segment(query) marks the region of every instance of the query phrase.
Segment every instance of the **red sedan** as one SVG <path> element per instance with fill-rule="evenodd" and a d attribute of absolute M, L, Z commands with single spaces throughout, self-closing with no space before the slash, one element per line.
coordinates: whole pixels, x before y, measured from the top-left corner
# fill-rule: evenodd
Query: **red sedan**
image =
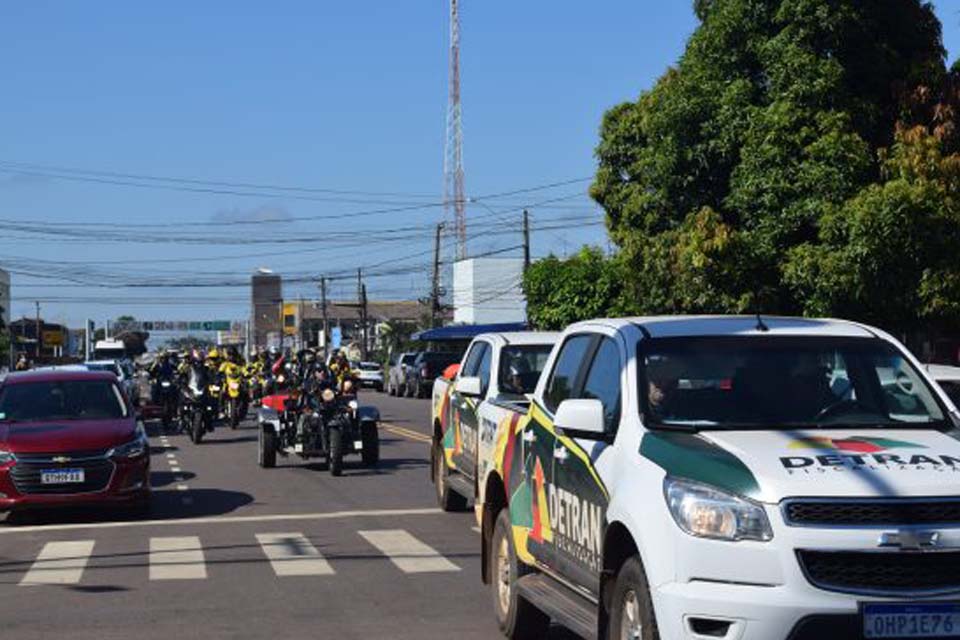
<path fill-rule="evenodd" d="M 53 370 L 10 374 L 0 382 L 0 511 L 24 508 L 80 505 L 122 506 L 146 510 L 150 497 L 149 443 L 142 426 L 137 422 L 133 408 L 112 374 L 103 372 Z"/>

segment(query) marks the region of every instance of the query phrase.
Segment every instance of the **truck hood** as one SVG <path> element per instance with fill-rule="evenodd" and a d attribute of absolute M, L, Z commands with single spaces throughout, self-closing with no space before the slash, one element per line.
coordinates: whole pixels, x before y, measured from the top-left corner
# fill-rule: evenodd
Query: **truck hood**
<path fill-rule="evenodd" d="M 910 497 L 957 495 L 960 476 L 960 441 L 956 432 L 946 433 L 930 429 L 912 428 L 897 430 L 856 430 L 706 431 L 696 434 L 663 433 L 645 434 L 641 449 L 642 454 L 664 468 L 669 474 L 709 484 L 768 503 L 776 503 L 787 497 Z"/>
<path fill-rule="evenodd" d="M 100 450 L 107 449 L 132 440 L 136 432 L 135 421 L 126 419 L 116 420 L 76 421 L 58 421 L 47 423 L 0 423 L 0 449 L 16 453 L 53 453 Z"/>

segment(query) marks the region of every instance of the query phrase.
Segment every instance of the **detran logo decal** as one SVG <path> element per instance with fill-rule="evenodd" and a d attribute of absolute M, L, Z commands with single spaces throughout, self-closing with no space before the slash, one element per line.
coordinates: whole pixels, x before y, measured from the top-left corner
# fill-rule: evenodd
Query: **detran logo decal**
<path fill-rule="evenodd" d="M 928 445 L 882 437 L 854 436 L 839 438 L 812 436 L 793 440 L 787 447 L 792 450 L 804 450 L 804 454 L 780 457 L 781 466 L 789 473 L 824 473 L 829 470 L 838 471 L 854 470 L 859 471 L 903 470 L 960 472 L 960 456 L 928 452 Z"/>
<path fill-rule="evenodd" d="M 812 437 L 795 440 L 789 445 L 789 449 L 803 449 L 825 451 L 839 451 L 849 453 L 871 454 L 884 452 L 890 449 L 925 449 L 925 446 L 909 442 L 877 437 L 852 437 L 841 439 L 835 439 L 827 437 Z"/>

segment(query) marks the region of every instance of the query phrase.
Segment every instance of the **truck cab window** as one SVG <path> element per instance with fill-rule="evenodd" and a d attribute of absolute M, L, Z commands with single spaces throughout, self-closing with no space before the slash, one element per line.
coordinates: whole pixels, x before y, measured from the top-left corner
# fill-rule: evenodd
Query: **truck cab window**
<path fill-rule="evenodd" d="M 476 376 L 480 378 L 481 384 L 481 397 L 485 396 L 489 387 L 491 375 L 492 348 L 484 348 L 479 364 L 478 364 Z"/>
<path fill-rule="evenodd" d="M 577 335 L 568 339 L 564 344 L 558 356 L 546 388 L 544 396 L 544 401 L 548 410 L 554 413 L 562 401 L 573 397 L 581 370 L 590 346 L 593 340 L 593 336 L 587 335 Z"/>
<path fill-rule="evenodd" d="M 595 354 L 585 381 L 583 390 L 580 396 L 585 399 L 595 399 L 600 400 L 603 406 L 607 433 L 616 433 L 620 421 L 621 407 L 621 390 L 620 373 L 621 369 L 620 352 L 614 340 L 604 336 Z"/>

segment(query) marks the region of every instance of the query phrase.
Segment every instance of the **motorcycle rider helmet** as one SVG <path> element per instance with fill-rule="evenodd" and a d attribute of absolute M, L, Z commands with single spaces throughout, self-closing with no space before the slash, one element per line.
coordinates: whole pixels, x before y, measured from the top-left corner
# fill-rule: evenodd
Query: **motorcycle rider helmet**
<path fill-rule="evenodd" d="M 214 347 L 208 352 L 207 357 L 209 359 L 215 360 L 219 359 L 220 355 L 220 354 L 216 347 Z"/>

